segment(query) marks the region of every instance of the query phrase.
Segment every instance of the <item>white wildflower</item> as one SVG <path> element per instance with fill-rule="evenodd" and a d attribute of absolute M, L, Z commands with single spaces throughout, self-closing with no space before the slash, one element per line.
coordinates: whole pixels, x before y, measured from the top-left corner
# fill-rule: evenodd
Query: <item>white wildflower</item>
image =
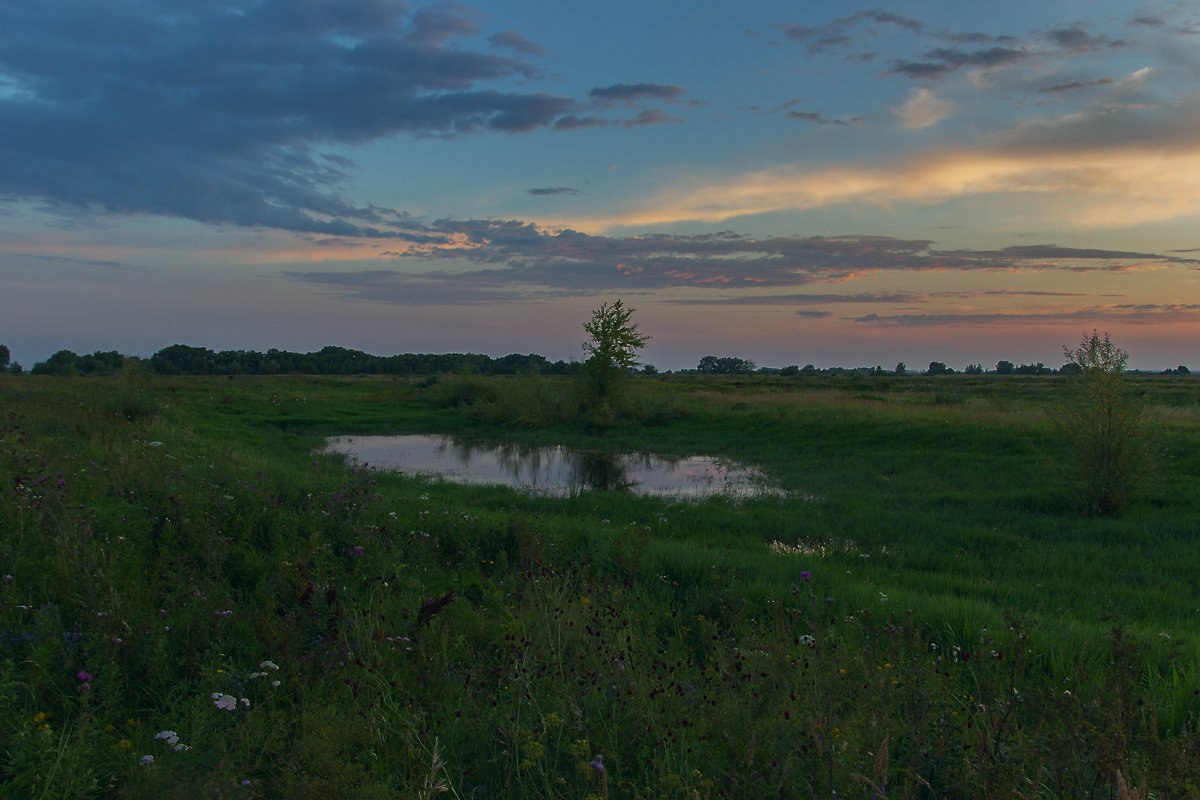
<path fill-rule="evenodd" d="M 223 710 L 235 710 L 237 703 L 237 699 L 230 695 L 217 692 L 213 692 L 211 696 L 217 708 Z"/>

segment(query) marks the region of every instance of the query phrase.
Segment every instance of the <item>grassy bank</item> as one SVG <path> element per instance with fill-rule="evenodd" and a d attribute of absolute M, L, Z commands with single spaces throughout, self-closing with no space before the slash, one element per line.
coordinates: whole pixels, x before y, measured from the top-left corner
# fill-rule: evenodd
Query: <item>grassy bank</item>
<path fill-rule="evenodd" d="M 761 467 L 789 491 L 785 498 L 684 504 L 612 493 L 550 498 L 363 470 L 311 451 L 327 434 L 439 432 L 496 436 L 496 419 L 454 402 L 451 382 L 400 378 L 76 379 L 19 377 L 0 383 L 0 796 L 23 797 L 575 797 L 1111 797 L 1146 787 L 1154 797 L 1196 797 L 1200 781 L 1200 654 L 1194 634 L 1200 614 L 1200 398 L 1188 379 L 1138 379 L 1149 400 L 1159 470 L 1127 514 L 1115 521 L 1078 515 L 1055 417 L 1066 379 L 983 376 L 705 379 L 670 377 L 636 382 L 643 422 L 573 425 L 565 413 L 501 432 L 524 441 L 732 457 Z M 496 408 L 513 396 L 555 398 L 552 379 L 490 379 L 470 390 Z"/>

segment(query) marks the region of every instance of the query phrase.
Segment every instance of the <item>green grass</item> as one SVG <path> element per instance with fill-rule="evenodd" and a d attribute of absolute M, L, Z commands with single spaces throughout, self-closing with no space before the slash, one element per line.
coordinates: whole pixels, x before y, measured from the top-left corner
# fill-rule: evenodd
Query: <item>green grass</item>
<path fill-rule="evenodd" d="M 447 402 L 462 386 L 405 378 L 4 378 L 0 392 L 0 797 L 210 797 L 606 797 L 1117 797 L 1119 779 L 1156 797 L 1196 797 L 1200 786 L 1200 654 L 1194 632 L 1200 615 L 1200 404 L 1187 379 L 1137 378 L 1150 403 L 1159 471 L 1121 519 L 1081 517 L 1054 418 L 1064 379 L 982 376 L 699 379 L 675 376 L 631 381 L 631 400 L 602 426 L 569 413 L 513 416 L 515 407 L 559 408 L 570 381 L 474 378 L 467 403 Z M 786 498 L 682 504 L 651 497 L 596 493 L 557 498 L 366 471 L 312 452 L 328 434 L 441 432 L 680 455 L 724 455 L 761 467 L 790 492 Z"/>

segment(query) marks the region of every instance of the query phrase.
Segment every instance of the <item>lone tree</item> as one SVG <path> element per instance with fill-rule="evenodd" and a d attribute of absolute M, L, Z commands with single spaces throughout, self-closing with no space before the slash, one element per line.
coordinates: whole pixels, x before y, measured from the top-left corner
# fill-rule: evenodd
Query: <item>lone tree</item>
<path fill-rule="evenodd" d="M 627 371 L 638 366 L 637 356 L 648 340 L 630 320 L 634 309 L 625 307 L 619 298 L 610 304 L 606 303 L 593 312 L 593 318 L 582 326 L 591 338 L 582 345 L 584 351 L 590 354 L 584 365 L 589 385 L 597 402 L 603 402 L 609 400 Z"/>
<path fill-rule="evenodd" d="M 1078 348 L 1062 348 L 1070 363 L 1078 367 L 1072 380 L 1075 390 L 1069 397 L 1062 420 L 1072 453 L 1072 471 L 1081 488 L 1080 498 L 1086 512 L 1096 515 L 1117 516 L 1123 512 L 1149 470 L 1149 457 L 1145 439 L 1145 404 L 1141 396 L 1135 394 L 1125 376 L 1128 354 L 1112 343 L 1107 332 L 1102 336 L 1094 330 L 1090 336 L 1085 335 Z"/>

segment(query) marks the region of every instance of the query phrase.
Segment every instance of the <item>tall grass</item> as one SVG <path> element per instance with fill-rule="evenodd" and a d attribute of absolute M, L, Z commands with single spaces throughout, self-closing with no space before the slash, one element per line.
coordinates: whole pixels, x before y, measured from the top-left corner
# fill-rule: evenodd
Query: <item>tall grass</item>
<path fill-rule="evenodd" d="M 593 426 L 582 420 L 510 435 L 597 441 L 608 447 L 732 455 L 763 467 L 791 490 L 788 498 L 691 503 L 607 493 L 550 498 L 367 471 L 310 451 L 320 433 L 492 429 L 477 417 L 428 405 L 418 384 L 374 379 L 162 379 L 139 386 L 153 402 L 146 413 L 122 413 L 122 380 L 19 378 L 0 387 L 0 794 L 13 797 L 683 797 L 1110 797 L 1145 789 L 1158 797 L 1187 797 L 1200 780 L 1195 536 L 1197 418 L 1176 402 L 1165 447 L 1181 467 L 1118 520 L 1077 519 L 1056 465 L 1064 447 L 1027 384 L 945 383 L 965 400 L 946 404 L 922 382 L 893 381 L 865 399 L 855 383 L 824 385 L 812 394 L 778 380 L 739 387 L 670 380 L 649 386 L 689 412 L 656 425 Z M 532 385 L 497 380 L 476 395 L 502 397 Z M 1005 415 L 980 414 L 986 404 L 1007 405 Z"/>

